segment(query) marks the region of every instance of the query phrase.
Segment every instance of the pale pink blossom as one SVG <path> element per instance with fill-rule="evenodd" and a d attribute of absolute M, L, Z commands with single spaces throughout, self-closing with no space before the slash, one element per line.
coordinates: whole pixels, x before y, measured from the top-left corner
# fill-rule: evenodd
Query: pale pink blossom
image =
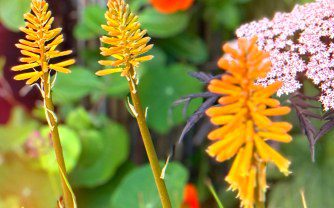
<path fill-rule="evenodd" d="M 321 89 L 322 94 L 320 98 L 325 110 L 334 109 L 334 13 L 334 0 L 318 0 L 315 2 L 302 5 L 296 5 L 294 9 L 289 13 L 276 13 L 272 20 L 266 18 L 243 25 L 236 32 L 238 37 L 249 37 L 257 36 L 259 47 L 264 50 L 269 52 L 272 65 L 272 69 L 265 79 L 258 80 L 259 84 L 267 85 L 278 80 L 283 82 L 282 88 L 278 91 L 278 95 L 288 94 L 301 88 L 302 84 L 298 79 L 297 75 L 302 73 Z"/>

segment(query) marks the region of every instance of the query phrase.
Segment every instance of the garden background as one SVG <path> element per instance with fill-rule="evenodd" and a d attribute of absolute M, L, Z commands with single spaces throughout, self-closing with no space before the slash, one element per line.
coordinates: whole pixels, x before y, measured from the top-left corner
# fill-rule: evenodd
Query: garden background
<path fill-rule="evenodd" d="M 152 6 L 149 0 L 130 0 L 129 2 L 132 11 L 138 14 L 140 23 L 152 38 L 154 59 L 141 65 L 139 91 L 143 106 L 147 108 L 147 122 L 151 131 L 159 158 L 163 166 L 171 152 L 173 156 L 167 168 L 165 176 L 173 207 L 183 207 L 196 208 L 196 201 L 200 201 L 201 207 L 208 208 L 217 207 L 217 203 L 209 189 L 214 188 L 220 200 L 225 208 L 239 207 L 235 192 L 228 191 L 224 178 L 230 166 L 229 162 L 217 163 L 204 152 L 208 144 L 206 137 L 212 127 L 206 118 L 200 120 L 185 136 L 182 143 L 177 143 L 187 119 L 201 105 L 202 99 L 194 99 L 184 113 L 183 105 L 173 106 L 174 102 L 187 95 L 206 91 L 206 85 L 190 75 L 193 72 L 203 72 L 215 75 L 219 73 L 217 61 L 222 55 L 221 47 L 224 42 L 235 40 L 235 31 L 241 24 L 265 17 L 272 17 L 276 11 L 290 11 L 296 3 L 306 3 L 300 0 L 196 0 L 189 8 L 167 14 Z M 160 207 L 160 202 L 135 119 L 131 116 L 127 105 L 128 87 L 126 80 L 118 75 L 99 78 L 93 74 L 102 67 L 96 62 L 102 58 L 99 52 L 100 41 L 98 37 L 105 34 L 100 25 L 105 22 L 104 15 L 106 9 L 104 0 L 48 0 L 55 19 L 55 25 L 62 27 L 66 39 L 61 48 L 74 50 L 77 62 L 70 76 L 59 74 L 53 93 L 58 119 L 61 123 L 60 131 L 70 182 L 75 191 L 79 208 L 153 208 Z M 57 165 L 52 150 L 40 94 L 37 89 L 25 86 L 23 82 L 12 81 L 14 73 L 9 69 L 18 63 L 19 50 L 13 46 L 24 35 L 18 32 L 18 27 L 24 25 L 22 15 L 29 10 L 30 0 L 0 0 L 0 54 L 1 58 L 0 97 L 0 208 L 15 208 L 23 206 L 27 208 L 55 207 L 55 202 L 60 191 Z M 302 134 L 294 111 L 286 118 L 294 124 L 293 134 L 294 142 L 277 147 L 292 161 L 292 175 L 284 177 L 273 166 L 269 166 L 268 177 L 270 188 L 267 195 L 267 205 L 271 208 L 280 208 L 303 207 L 301 193 L 303 192 L 309 208 L 334 207 L 334 183 L 331 177 L 334 169 L 334 146 L 333 133 L 326 134 L 316 146 L 316 160 L 312 163 L 307 138 Z M 306 92 L 314 95 L 317 91 L 310 83 L 306 82 Z M 195 186 L 197 194 L 190 188 Z"/>

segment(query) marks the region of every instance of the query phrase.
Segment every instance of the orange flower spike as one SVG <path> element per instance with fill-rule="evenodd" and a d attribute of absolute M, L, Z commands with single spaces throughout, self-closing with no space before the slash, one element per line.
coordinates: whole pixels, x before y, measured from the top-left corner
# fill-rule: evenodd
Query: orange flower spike
<path fill-rule="evenodd" d="M 221 126 L 209 133 L 208 138 L 214 142 L 207 149 L 207 153 L 218 161 L 222 162 L 236 156 L 231 169 L 225 180 L 230 184 L 230 189 L 238 191 L 238 197 L 240 198 L 242 207 L 253 208 L 255 203 L 263 203 L 265 198 L 264 195 L 267 188 L 265 175 L 265 168 L 268 162 L 274 163 L 280 171 L 287 175 L 290 162 L 282 156 L 265 142 L 269 140 L 286 143 L 291 142 L 292 138 L 287 132 L 292 129 L 292 125 L 286 122 L 272 122 L 269 117 L 287 115 L 290 111 L 289 107 L 281 106 L 279 101 L 271 97 L 280 87 L 282 83 L 274 83 L 266 87 L 255 84 L 256 80 L 266 75 L 270 69 L 271 65 L 268 58 L 268 54 L 258 49 L 256 42 L 256 37 L 250 40 L 244 39 L 239 39 L 237 46 L 224 45 L 223 49 L 227 54 L 219 60 L 218 66 L 227 72 L 219 79 L 213 79 L 208 86 L 209 91 L 221 96 L 218 101 L 219 105 L 209 108 L 206 112 L 213 124 Z"/>

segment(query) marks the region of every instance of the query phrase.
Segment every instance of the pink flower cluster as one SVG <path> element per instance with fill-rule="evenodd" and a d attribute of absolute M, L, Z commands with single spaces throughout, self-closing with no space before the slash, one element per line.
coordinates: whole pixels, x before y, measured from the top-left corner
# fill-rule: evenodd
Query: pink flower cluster
<path fill-rule="evenodd" d="M 270 53 L 270 57 L 272 64 L 272 69 L 266 78 L 257 81 L 261 84 L 266 85 L 273 83 L 277 80 L 284 82 L 282 88 L 278 91 L 278 95 L 287 94 L 295 91 L 301 87 L 301 83 L 298 80 L 297 75 L 302 73 L 321 89 L 322 94 L 320 98 L 325 110 L 334 109 L 334 0 L 317 0 L 316 2 L 295 6 L 291 13 L 276 13 L 272 20 L 265 18 L 259 21 L 249 23 L 242 26 L 236 31 L 238 37 L 249 37 L 257 36 L 259 47 L 264 50 Z"/>

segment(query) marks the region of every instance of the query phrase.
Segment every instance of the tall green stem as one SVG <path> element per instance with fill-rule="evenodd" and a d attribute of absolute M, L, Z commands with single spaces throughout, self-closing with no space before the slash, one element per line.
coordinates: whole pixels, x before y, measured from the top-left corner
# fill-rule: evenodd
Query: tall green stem
<path fill-rule="evenodd" d="M 256 202 L 256 208 L 265 208 L 265 206 L 264 202 Z"/>
<path fill-rule="evenodd" d="M 171 204 L 166 187 L 164 180 L 160 178 L 161 172 L 161 168 L 159 164 L 158 158 L 153 144 L 149 130 L 147 126 L 146 121 L 145 114 L 142 108 L 140 100 L 135 88 L 134 81 L 132 78 L 133 72 L 132 68 L 130 71 L 129 84 L 130 92 L 136 115 L 135 114 L 139 128 L 146 151 L 150 164 L 153 174 L 154 178 L 159 194 L 163 208 L 171 208 Z"/>
<path fill-rule="evenodd" d="M 50 85 L 49 80 L 49 75 L 50 74 L 46 73 L 43 76 L 43 88 L 44 94 L 43 99 L 44 99 L 46 115 L 50 126 L 52 137 L 53 148 L 55 152 L 56 158 L 58 165 L 61 181 L 61 183 L 65 208 L 74 208 L 74 201 L 67 180 L 66 172 L 66 168 L 64 160 L 62 148 L 59 135 L 58 126 L 57 122 L 54 115 L 51 113 L 54 112 L 54 106 L 52 101 Z"/>

